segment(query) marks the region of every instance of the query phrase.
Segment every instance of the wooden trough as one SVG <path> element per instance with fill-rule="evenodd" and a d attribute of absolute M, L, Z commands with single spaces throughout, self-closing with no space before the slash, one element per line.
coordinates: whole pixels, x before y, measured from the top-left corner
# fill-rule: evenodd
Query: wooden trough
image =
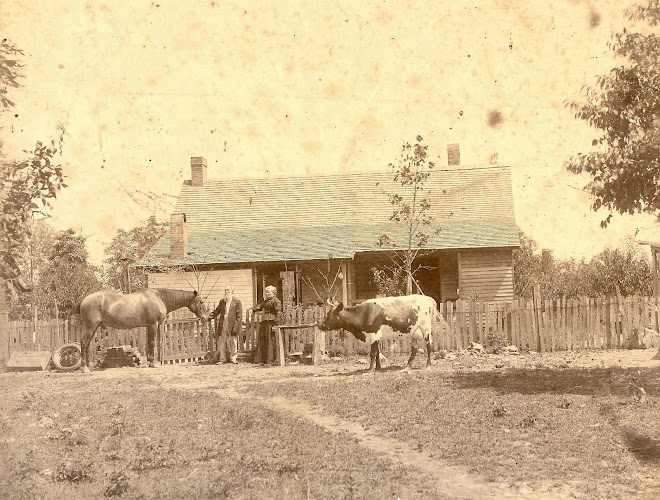
<path fill-rule="evenodd" d="M 285 366 L 285 358 L 283 334 L 283 330 L 296 330 L 313 328 L 313 341 L 311 361 L 311 365 L 319 365 L 321 358 L 321 341 L 320 337 L 321 333 L 316 323 L 311 324 L 293 325 L 281 325 L 273 327 L 275 333 L 277 366 Z"/>

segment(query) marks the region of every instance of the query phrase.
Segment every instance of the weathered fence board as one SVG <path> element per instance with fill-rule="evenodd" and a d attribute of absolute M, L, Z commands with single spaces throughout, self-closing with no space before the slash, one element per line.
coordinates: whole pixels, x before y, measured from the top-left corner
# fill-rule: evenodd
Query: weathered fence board
<path fill-rule="evenodd" d="M 484 345 L 510 343 L 522 350 L 548 351 L 605 348 L 628 348 L 636 332 L 646 328 L 657 329 L 659 301 L 655 298 L 631 296 L 625 298 L 619 293 L 609 297 L 570 299 L 563 297 L 551 300 L 518 298 L 506 303 L 469 301 L 463 300 L 439 304 L 439 315 L 444 321 L 437 321 L 432 344 L 434 349 L 460 350 L 469 347 L 471 342 L 479 342 Z M 0 351 L 5 363 L 14 351 L 54 350 L 66 343 L 81 341 L 82 329 L 79 320 L 28 320 L 9 321 L 0 332 Z M 184 314 L 166 320 L 158 347 L 159 357 L 163 360 L 184 360 L 202 357 L 215 349 L 215 320 L 205 323 Z M 144 327 L 130 330 L 100 329 L 96 332 L 90 352 L 94 359 L 105 348 L 115 345 L 131 345 L 138 348 L 142 354 L 146 354 L 146 332 Z M 320 347 L 317 351 L 331 354 L 366 354 L 369 347 L 349 333 L 341 331 L 319 332 Z M 285 354 L 302 351 L 313 341 L 314 329 L 310 327 L 283 329 Z M 248 311 L 244 327 L 239 336 L 239 350 L 250 351 L 256 350 L 261 313 Z M 322 307 L 294 308 L 285 312 L 285 325 L 314 325 L 322 319 L 325 313 Z M 403 341 L 381 341 L 381 351 L 386 355 L 396 355 L 410 352 L 410 343 L 407 339 Z"/>

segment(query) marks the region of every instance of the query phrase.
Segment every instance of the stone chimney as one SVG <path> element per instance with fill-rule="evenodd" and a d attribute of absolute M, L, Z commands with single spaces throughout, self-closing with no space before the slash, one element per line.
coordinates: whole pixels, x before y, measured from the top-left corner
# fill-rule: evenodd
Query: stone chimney
<path fill-rule="evenodd" d="M 460 144 L 447 144 L 448 166 L 456 165 L 460 165 Z"/>
<path fill-rule="evenodd" d="M 182 260 L 187 256 L 188 250 L 187 234 L 186 215 L 183 213 L 175 213 L 171 215 L 170 224 L 170 236 L 171 246 L 170 257 L 171 259 Z"/>
<path fill-rule="evenodd" d="M 203 157 L 191 157 L 191 185 L 194 187 L 201 187 L 205 184 L 207 176 L 207 160 Z"/>

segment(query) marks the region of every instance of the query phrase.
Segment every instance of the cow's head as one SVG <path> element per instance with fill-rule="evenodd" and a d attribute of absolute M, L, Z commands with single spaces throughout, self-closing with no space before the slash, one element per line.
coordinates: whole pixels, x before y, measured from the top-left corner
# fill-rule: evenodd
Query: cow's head
<path fill-rule="evenodd" d="M 333 303 L 327 300 L 326 307 L 326 312 L 324 320 L 318 325 L 321 330 L 335 330 L 341 328 L 341 321 L 339 313 L 343 310 L 343 305 L 341 302 L 337 303 Z"/>

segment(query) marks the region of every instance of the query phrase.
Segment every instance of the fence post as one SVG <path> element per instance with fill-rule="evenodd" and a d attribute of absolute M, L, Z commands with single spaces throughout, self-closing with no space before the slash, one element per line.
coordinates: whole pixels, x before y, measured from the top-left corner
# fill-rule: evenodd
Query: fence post
<path fill-rule="evenodd" d="M 542 303 L 541 305 L 540 285 L 535 285 L 533 289 L 533 302 L 535 325 L 535 337 L 538 343 L 538 351 L 540 352 L 544 351 L 544 344 L 542 336 L 542 315 L 541 311 Z"/>
<path fill-rule="evenodd" d="M 624 337 L 623 327 L 626 323 L 625 318 L 626 317 L 625 310 L 625 304 L 622 297 L 619 286 L 615 285 L 617 297 L 617 314 L 616 323 L 618 327 L 617 330 L 617 347 L 623 347 Z"/>
<path fill-rule="evenodd" d="M 274 326 L 272 330 L 275 330 L 276 350 L 278 366 L 282 367 L 285 366 L 284 347 L 283 343 L 281 327 L 279 326 Z"/>
<path fill-rule="evenodd" d="M 316 365 L 320 364 L 321 356 L 321 350 L 322 348 L 320 336 L 320 331 L 318 326 L 313 326 L 313 337 L 312 360 L 312 365 Z"/>
<path fill-rule="evenodd" d="M 518 300 L 514 298 L 511 303 L 510 310 L 510 330 L 509 343 L 517 346 L 520 350 L 521 348 L 518 341 Z"/>
<path fill-rule="evenodd" d="M 607 341 L 607 347 L 612 349 L 614 343 L 614 339 L 612 319 L 612 296 L 606 296 L 606 301 L 605 306 L 606 310 L 605 325 L 605 334 Z"/>
<path fill-rule="evenodd" d="M 475 301 L 473 298 L 470 302 L 469 311 L 469 342 L 477 342 L 478 340 L 477 334 L 476 311 L 476 306 Z"/>
<path fill-rule="evenodd" d="M 446 334 L 449 340 L 449 349 L 454 350 L 458 350 L 458 339 L 456 333 L 454 329 L 454 324 L 452 319 L 453 313 L 453 302 L 446 302 L 446 311 L 445 309 L 446 317 L 442 315 L 442 319 L 444 319 L 444 323 L 446 326 Z"/>

